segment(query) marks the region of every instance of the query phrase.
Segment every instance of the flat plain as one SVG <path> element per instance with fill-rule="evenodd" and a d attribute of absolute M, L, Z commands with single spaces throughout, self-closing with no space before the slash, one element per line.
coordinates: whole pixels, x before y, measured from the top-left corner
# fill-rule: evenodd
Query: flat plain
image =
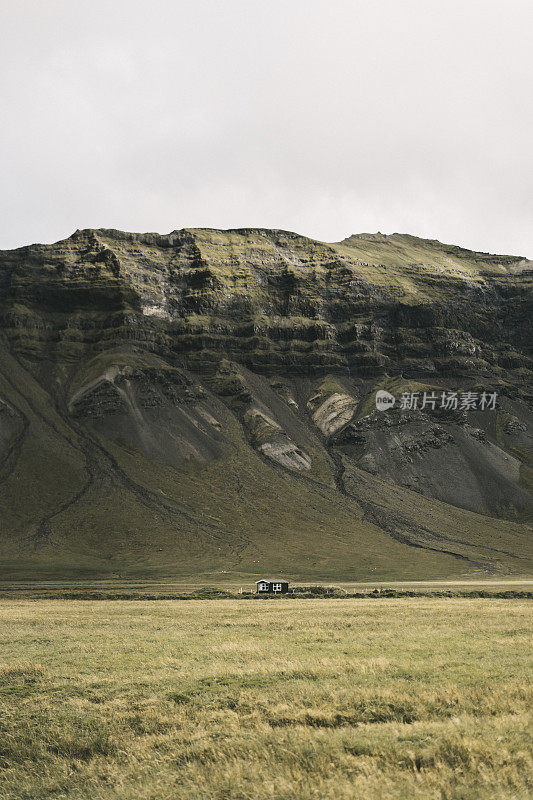
<path fill-rule="evenodd" d="M 251 603 L 234 600 L 140 601 L 101 601 L 5 599 L 0 601 L 0 800 L 250 800 L 264 796 L 276 800 L 473 800 L 520 800 L 531 796 L 532 770 L 527 724 L 531 698 L 529 683 L 531 628 L 530 601 L 520 599 L 424 598 L 277 600 Z"/>

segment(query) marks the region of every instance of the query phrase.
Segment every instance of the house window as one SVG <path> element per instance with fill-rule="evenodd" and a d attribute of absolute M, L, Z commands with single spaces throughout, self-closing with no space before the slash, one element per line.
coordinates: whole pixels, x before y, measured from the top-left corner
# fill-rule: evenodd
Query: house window
<path fill-rule="evenodd" d="M 262 591 L 267 591 L 268 589 L 268 584 L 264 583 L 260 583 L 259 586 L 259 590 Z"/>
<path fill-rule="evenodd" d="M 282 584 L 280 583 L 274 583 L 272 588 L 274 592 L 281 592 L 282 588 Z"/>

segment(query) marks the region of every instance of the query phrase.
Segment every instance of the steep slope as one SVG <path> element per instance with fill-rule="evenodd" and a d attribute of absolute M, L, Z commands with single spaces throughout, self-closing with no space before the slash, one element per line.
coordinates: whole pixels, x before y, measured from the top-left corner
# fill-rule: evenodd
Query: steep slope
<path fill-rule="evenodd" d="M 164 236 L 89 229 L 53 245 L 36 245 L 0 253 L 0 489 L 2 574 L 7 575 L 252 575 L 272 570 L 298 578 L 348 579 L 525 573 L 531 570 L 531 358 L 532 264 L 523 258 L 477 253 L 405 235 L 359 235 L 328 245 L 289 232 L 262 230 L 181 230 Z M 379 388 L 394 393 L 497 392 L 495 410 L 375 409 L 374 396 Z"/>

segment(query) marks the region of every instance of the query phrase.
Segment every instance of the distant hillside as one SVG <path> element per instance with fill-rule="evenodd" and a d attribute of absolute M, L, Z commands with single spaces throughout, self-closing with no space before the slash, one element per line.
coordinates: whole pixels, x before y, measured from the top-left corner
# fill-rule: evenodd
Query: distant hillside
<path fill-rule="evenodd" d="M 0 254 L 0 576 L 184 576 L 240 578 L 273 573 L 299 579 L 380 580 L 530 573 L 533 469 L 532 357 L 533 263 L 522 257 L 491 255 L 402 234 L 358 234 L 331 245 L 284 231 L 184 229 L 166 235 L 85 229 L 54 245 L 32 245 Z M 377 411 L 373 399 L 378 388 L 399 396 L 427 392 L 439 398 L 435 408 Z M 449 392 L 497 393 L 496 410 L 441 409 L 440 397 Z"/>

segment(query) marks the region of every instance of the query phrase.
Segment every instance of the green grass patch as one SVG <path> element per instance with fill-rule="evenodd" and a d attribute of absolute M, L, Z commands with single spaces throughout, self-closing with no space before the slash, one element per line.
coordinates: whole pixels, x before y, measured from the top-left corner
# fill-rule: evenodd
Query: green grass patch
<path fill-rule="evenodd" d="M 266 790 L 277 800 L 352 800 L 357 797 L 398 800 L 526 800 L 533 776 L 526 722 L 532 699 L 529 682 L 531 615 L 527 602 L 521 599 L 386 597 L 383 591 L 362 599 L 290 598 L 285 602 L 243 603 L 212 596 L 216 589 L 202 590 L 214 599 L 144 603 L 4 600 L 0 605 L 0 689 L 28 690 L 0 693 L 0 798 L 24 800 L 60 797 L 66 800 L 191 800 L 253 800 Z"/>

